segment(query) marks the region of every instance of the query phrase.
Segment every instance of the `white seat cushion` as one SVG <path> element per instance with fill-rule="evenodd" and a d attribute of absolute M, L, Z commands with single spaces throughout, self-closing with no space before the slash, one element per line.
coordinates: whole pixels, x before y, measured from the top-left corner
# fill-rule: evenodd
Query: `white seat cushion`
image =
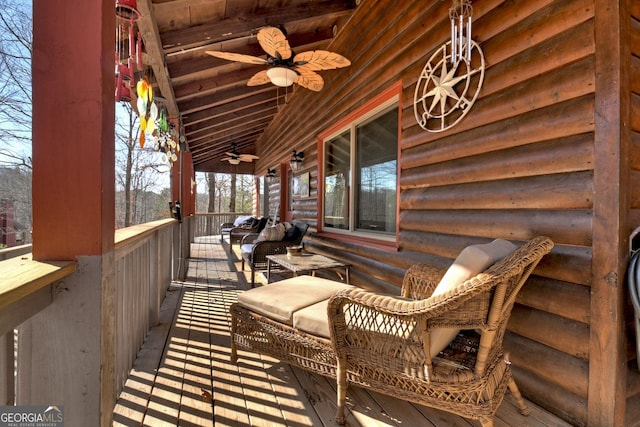
<path fill-rule="evenodd" d="M 329 326 L 327 308 L 328 310 L 328 299 L 327 299 L 297 311 L 293 314 L 293 326 L 298 329 L 313 335 L 330 338 Z"/>
<path fill-rule="evenodd" d="M 238 295 L 238 300 L 241 305 L 253 311 L 280 322 L 293 326 L 293 314 L 299 310 L 327 299 L 340 290 L 352 288 L 352 286 L 331 280 L 305 275 L 284 280 L 249 290 Z"/>
<path fill-rule="evenodd" d="M 327 338 L 330 338 L 330 334 L 327 309 L 328 309 L 328 300 L 324 300 L 308 307 L 296 311 L 293 315 L 293 326 L 296 328 L 311 334 Z M 402 336 L 408 338 L 414 333 L 414 329 L 408 329 L 400 330 L 395 323 L 389 321 L 389 316 L 378 313 L 374 322 L 368 321 L 366 325 L 358 325 L 363 330 L 371 330 L 382 333 L 397 335 L 402 331 Z M 397 296 L 398 300 L 412 301 L 398 296 Z M 347 323 L 349 323 L 349 313 L 345 313 Z"/>
<path fill-rule="evenodd" d="M 460 284 L 482 272 L 499 260 L 514 252 L 517 247 L 509 241 L 502 239 L 497 239 L 489 243 L 470 246 L 464 248 L 444 275 L 431 296 L 439 295 L 453 289 Z M 434 357 L 448 345 L 456 336 L 460 330 L 456 328 L 437 328 L 432 330 L 431 335 L 431 357 Z"/>

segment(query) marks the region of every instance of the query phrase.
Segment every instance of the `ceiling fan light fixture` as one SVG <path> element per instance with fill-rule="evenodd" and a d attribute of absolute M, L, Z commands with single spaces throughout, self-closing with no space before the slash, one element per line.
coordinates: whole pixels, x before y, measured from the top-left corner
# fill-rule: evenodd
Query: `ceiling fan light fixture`
<path fill-rule="evenodd" d="M 280 87 L 288 87 L 292 85 L 296 82 L 298 78 L 298 74 L 294 71 L 286 67 L 277 66 L 271 68 L 266 71 L 267 75 L 273 84 Z"/>
<path fill-rule="evenodd" d="M 240 163 L 240 159 L 238 158 L 231 158 L 233 159 L 229 159 L 229 163 L 233 165 L 238 165 Z"/>

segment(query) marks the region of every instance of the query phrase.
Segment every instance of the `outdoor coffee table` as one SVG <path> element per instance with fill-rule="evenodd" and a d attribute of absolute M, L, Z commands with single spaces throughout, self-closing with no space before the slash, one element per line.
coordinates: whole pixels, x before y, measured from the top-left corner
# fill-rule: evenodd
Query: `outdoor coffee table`
<path fill-rule="evenodd" d="M 344 282 L 350 284 L 350 276 L 349 274 L 350 264 L 335 260 L 325 256 L 317 254 L 303 253 L 298 256 L 290 256 L 286 254 L 278 255 L 267 255 L 267 283 L 269 283 L 272 263 L 276 264 L 280 267 L 292 272 L 294 277 L 301 273 L 306 273 L 311 272 L 314 276 L 316 271 L 326 269 L 345 269 Z"/>

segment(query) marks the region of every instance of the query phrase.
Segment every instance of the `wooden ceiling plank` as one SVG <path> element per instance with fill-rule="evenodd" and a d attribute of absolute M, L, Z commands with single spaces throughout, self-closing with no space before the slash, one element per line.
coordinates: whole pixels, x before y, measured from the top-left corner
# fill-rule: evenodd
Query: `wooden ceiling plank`
<path fill-rule="evenodd" d="M 162 35 L 162 47 L 167 55 L 182 50 L 202 47 L 241 37 L 255 37 L 257 30 L 265 26 L 285 24 L 294 21 L 302 21 L 312 19 L 338 19 L 346 14 L 350 14 L 355 7 L 355 1 L 344 0 L 340 1 L 328 1 L 316 2 L 292 8 L 285 8 L 261 15 L 236 16 L 219 21 L 174 31 L 167 32 Z"/>
<path fill-rule="evenodd" d="M 195 138 L 188 138 L 189 147 L 196 147 L 200 141 L 211 141 L 218 137 L 224 139 L 238 135 L 247 130 L 250 130 L 256 127 L 261 127 L 269 124 L 273 117 L 269 117 L 253 121 L 248 123 L 240 124 L 233 126 L 229 126 L 223 129 L 213 132 L 208 135 Z"/>
<path fill-rule="evenodd" d="M 255 95 L 234 101 L 225 103 L 217 106 L 200 111 L 189 116 L 188 124 L 184 124 L 186 132 L 198 130 L 197 124 L 211 120 L 224 115 L 224 114 L 231 113 L 264 104 L 280 103 L 284 104 L 284 95 L 277 96 L 275 89 L 273 92 L 261 92 Z"/>
<path fill-rule="evenodd" d="M 229 123 L 233 120 L 243 119 L 244 118 L 248 119 L 258 114 L 264 114 L 264 112 L 273 112 L 277 113 L 278 109 L 278 104 L 275 100 L 271 100 L 258 105 L 251 106 L 244 109 L 236 109 L 227 113 L 200 122 L 196 124 L 185 127 L 185 135 L 194 135 L 198 132 L 203 131 L 211 131 L 211 130 Z"/>
<path fill-rule="evenodd" d="M 176 97 L 179 103 L 188 101 L 194 98 L 208 96 L 234 87 L 245 86 L 249 79 L 255 74 L 265 69 L 263 66 L 251 66 L 234 72 L 221 74 L 213 77 L 205 77 L 199 73 L 199 78 L 193 82 L 187 84 L 179 85 L 174 81 L 174 87 L 178 95 Z"/>
<path fill-rule="evenodd" d="M 193 149 L 189 148 L 190 152 L 200 152 L 203 148 L 209 151 L 215 152 L 215 147 L 222 147 L 221 152 L 228 151 L 228 147 L 239 141 L 246 141 L 248 146 L 253 147 L 256 139 L 264 130 L 264 126 L 256 126 L 255 128 L 247 129 L 240 133 L 236 133 L 228 135 L 224 138 L 209 139 L 201 142 L 196 146 Z"/>
<path fill-rule="evenodd" d="M 209 97 L 195 98 L 186 102 L 178 103 L 183 116 L 188 118 L 189 114 L 205 109 L 224 104 L 249 97 L 256 93 L 271 91 L 276 92 L 277 90 L 275 86 L 271 85 L 267 85 L 255 87 L 248 87 L 242 84 L 237 87 L 217 93 L 215 97 Z M 276 96 L 274 92 L 274 98 Z"/>
<path fill-rule="evenodd" d="M 191 140 L 191 139 L 195 140 L 201 138 L 206 137 L 222 129 L 240 127 L 254 122 L 260 120 L 267 119 L 271 119 L 276 115 L 278 111 L 277 107 L 274 106 L 273 108 L 261 110 L 258 110 L 250 114 L 244 115 L 239 115 L 235 117 L 230 117 L 225 121 L 220 121 L 211 126 L 186 135 L 187 139 Z"/>
<path fill-rule="evenodd" d="M 231 144 L 236 144 L 236 147 L 240 146 L 251 147 L 256 137 L 263 131 L 259 129 L 248 134 L 240 135 L 233 139 L 220 142 L 210 142 L 192 150 L 190 150 L 192 157 L 196 159 L 204 157 L 213 158 L 218 158 L 225 157 L 227 152 L 230 151 Z M 245 151 L 242 149 L 237 149 L 240 151 Z"/>
<path fill-rule="evenodd" d="M 244 135 L 257 129 L 261 129 L 269 124 L 267 120 L 262 120 L 242 127 L 238 127 L 231 129 L 228 128 L 221 131 L 218 131 L 204 138 L 188 140 L 189 147 L 197 148 L 199 146 L 211 142 L 218 142 L 223 141 Z"/>

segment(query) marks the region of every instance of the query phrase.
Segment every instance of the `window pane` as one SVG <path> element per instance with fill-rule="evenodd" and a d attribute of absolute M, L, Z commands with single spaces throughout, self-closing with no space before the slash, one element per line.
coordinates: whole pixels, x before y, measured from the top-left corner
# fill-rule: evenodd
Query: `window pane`
<path fill-rule="evenodd" d="M 345 132 L 325 144 L 325 174 L 324 197 L 324 227 L 329 228 L 349 229 L 349 194 L 350 154 L 350 131 Z"/>
<path fill-rule="evenodd" d="M 356 202 L 356 215 L 355 224 L 357 230 L 368 231 L 396 233 L 396 204 L 397 158 L 398 111 L 394 109 L 356 128 Z"/>

